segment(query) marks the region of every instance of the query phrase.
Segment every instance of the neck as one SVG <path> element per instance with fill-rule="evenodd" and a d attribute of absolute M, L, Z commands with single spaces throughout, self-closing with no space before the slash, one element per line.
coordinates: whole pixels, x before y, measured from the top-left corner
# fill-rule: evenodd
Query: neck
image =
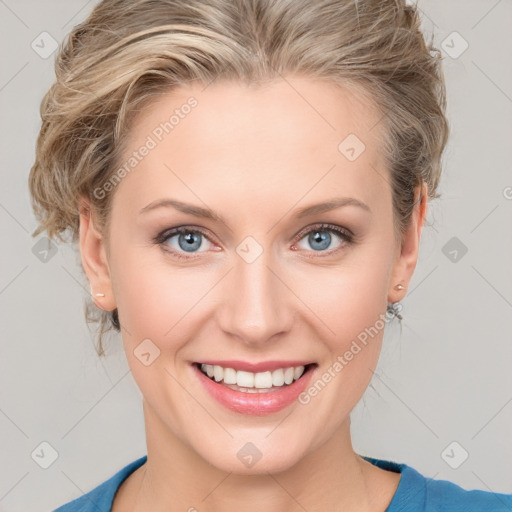
<path fill-rule="evenodd" d="M 239 512 L 254 512 L 263 509 L 267 512 L 302 512 L 306 510 L 342 510 L 348 512 L 378 511 L 386 509 L 375 507 L 383 497 L 382 471 L 363 459 L 353 451 L 350 435 L 350 417 L 327 443 L 314 449 L 291 467 L 275 473 L 239 474 L 223 471 L 210 464 L 174 434 L 160 420 L 148 404 L 144 401 L 148 456 L 146 464 L 141 468 L 133 482 L 129 502 L 134 512 L 159 511 L 222 512 L 233 509 Z M 384 502 L 388 503 L 393 495 L 388 492 Z"/>

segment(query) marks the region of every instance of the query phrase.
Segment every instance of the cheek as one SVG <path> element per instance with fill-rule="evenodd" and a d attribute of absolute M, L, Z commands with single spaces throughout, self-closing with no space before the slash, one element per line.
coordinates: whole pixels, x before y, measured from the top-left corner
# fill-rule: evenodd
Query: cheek
<path fill-rule="evenodd" d="M 323 276 L 315 271 L 315 279 L 303 279 L 301 284 L 303 296 L 308 298 L 307 305 L 317 314 L 321 321 L 317 320 L 318 332 L 324 332 L 321 343 L 329 352 L 323 367 L 302 398 L 302 403 L 312 403 L 317 416 L 326 418 L 324 426 L 327 431 L 334 429 L 348 416 L 364 394 L 373 376 L 373 372 L 377 366 L 387 319 L 385 315 L 388 265 L 385 258 L 361 258 L 360 264 L 340 267 L 335 273 L 332 269 Z M 304 421 L 314 429 L 315 421 L 312 415 Z"/>
<path fill-rule="evenodd" d="M 163 350 L 177 350 L 193 333 L 189 332 L 198 322 L 190 321 L 199 314 L 205 314 L 204 308 L 209 309 L 207 295 L 215 286 L 218 293 L 223 286 L 216 286 L 219 276 L 213 267 L 187 267 L 186 262 L 181 266 L 161 252 L 160 248 L 147 246 L 130 247 L 128 240 L 114 240 L 111 258 L 114 289 L 121 321 L 132 346 L 147 338 L 154 340 Z M 320 332 L 324 333 L 324 340 L 332 339 L 335 351 L 345 352 L 345 344 L 376 323 L 381 313 L 385 312 L 388 278 L 391 260 L 387 255 L 392 254 L 391 248 L 383 247 L 384 240 L 379 237 L 351 250 L 340 260 L 329 265 L 291 261 L 277 270 L 285 283 L 290 283 L 292 291 L 286 306 L 302 311 L 302 316 Z M 172 347 L 165 346 L 172 341 Z"/>
<path fill-rule="evenodd" d="M 287 279 L 294 284 L 294 290 L 304 304 L 306 309 L 314 313 L 315 323 L 323 326 L 322 330 L 325 334 L 325 340 L 332 339 L 334 345 L 354 338 L 367 327 L 371 327 L 378 320 L 380 315 L 386 312 L 388 280 L 390 264 L 384 256 L 374 258 L 371 253 L 367 258 L 362 252 L 352 258 L 348 258 L 336 267 L 324 268 L 317 268 L 313 266 L 299 270 L 296 267 Z"/>
<path fill-rule="evenodd" d="M 150 262 L 143 252 L 133 251 L 127 253 L 122 262 L 117 268 L 116 277 L 116 297 L 120 314 L 120 318 L 124 319 L 129 330 L 145 336 L 159 338 L 172 326 L 174 314 L 177 310 L 179 294 L 178 290 L 182 287 L 178 279 L 172 279 L 172 274 L 161 265 Z"/>
<path fill-rule="evenodd" d="M 214 284 L 214 276 L 197 268 L 193 270 L 178 266 L 168 261 L 158 248 L 141 247 L 118 252 L 124 257 L 113 259 L 113 268 L 115 276 L 115 293 L 121 322 L 127 328 L 123 332 L 127 345 L 131 350 L 144 339 L 151 339 L 168 358 L 181 347 L 192 334 L 190 330 L 194 324 L 190 321 L 201 310 L 199 302 Z"/>
<path fill-rule="evenodd" d="M 175 360 L 180 351 L 194 335 L 193 329 L 202 325 L 194 320 L 194 306 L 205 292 L 205 284 L 200 274 L 173 266 L 160 255 L 158 250 L 146 247 L 122 251 L 118 249 L 118 254 L 123 254 L 123 258 L 115 260 L 113 267 L 115 278 L 115 291 L 121 322 L 123 326 L 122 335 L 125 353 L 133 376 L 146 401 L 151 404 L 153 410 L 158 410 L 165 404 L 165 408 L 171 411 L 189 407 L 190 398 L 176 381 L 181 381 L 183 376 L 176 367 Z"/>

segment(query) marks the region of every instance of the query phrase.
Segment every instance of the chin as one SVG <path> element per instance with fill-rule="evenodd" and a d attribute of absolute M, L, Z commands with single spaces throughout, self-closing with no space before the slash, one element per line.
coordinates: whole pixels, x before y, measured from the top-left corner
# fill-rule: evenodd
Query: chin
<path fill-rule="evenodd" d="M 207 444 L 194 448 L 199 455 L 211 465 L 225 472 L 241 475 L 259 475 L 271 473 L 278 473 L 290 469 L 304 457 L 305 450 L 299 448 L 298 442 L 285 441 L 286 436 L 277 436 L 273 439 L 268 439 L 268 430 L 258 436 L 254 435 L 240 436 L 234 438 L 225 443 L 215 443 L 215 439 L 211 438 L 215 446 Z"/>

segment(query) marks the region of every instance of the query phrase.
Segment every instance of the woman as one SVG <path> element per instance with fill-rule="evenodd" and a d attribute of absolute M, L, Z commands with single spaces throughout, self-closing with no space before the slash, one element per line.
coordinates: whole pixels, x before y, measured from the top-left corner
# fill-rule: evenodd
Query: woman
<path fill-rule="evenodd" d="M 78 245 L 100 324 L 98 353 L 103 354 L 102 337 L 111 326 L 121 332 L 130 371 L 142 393 L 148 452 L 97 487 L 57 511 L 171 511 L 334 510 L 355 511 L 512 511 L 512 495 L 465 489 L 447 481 L 428 480 L 408 465 L 357 455 L 351 445 L 350 414 L 368 386 L 379 357 L 385 325 L 398 314 L 416 265 L 428 198 L 435 198 L 448 131 L 445 115 L 445 93 L 439 55 L 422 38 L 417 11 L 402 0 L 377 1 L 247 0 L 109 0 L 99 3 L 86 21 L 74 28 L 57 59 L 57 79 L 42 103 L 42 126 L 29 184 L 41 230 L 59 239 L 66 230 Z"/>

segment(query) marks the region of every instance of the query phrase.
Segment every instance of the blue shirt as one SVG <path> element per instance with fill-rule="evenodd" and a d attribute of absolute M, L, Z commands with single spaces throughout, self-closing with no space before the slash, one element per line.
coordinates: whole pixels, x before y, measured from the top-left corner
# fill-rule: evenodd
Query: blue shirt
<path fill-rule="evenodd" d="M 391 502 L 385 512 L 512 512 L 512 494 L 496 493 L 479 490 L 467 490 L 449 481 L 426 478 L 413 468 L 404 463 L 398 463 L 385 460 L 362 456 L 366 460 L 383 469 L 401 473 L 401 477 L 398 486 Z M 147 461 L 147 454 L 126 466 L 100 485 L 76 499 L 58 508 L 53 512 L 111 512 L 114 496 L 121 483 L 133 472 Z"/>

